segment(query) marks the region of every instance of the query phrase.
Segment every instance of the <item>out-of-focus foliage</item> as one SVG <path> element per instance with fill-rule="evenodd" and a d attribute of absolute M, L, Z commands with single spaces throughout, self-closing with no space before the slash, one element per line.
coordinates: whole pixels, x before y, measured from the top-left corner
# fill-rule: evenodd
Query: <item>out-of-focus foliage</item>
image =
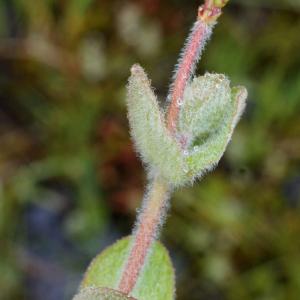
<path fill-rule="evenodd" d="M 140 62 L 147 70 L 158 95 L 164 101 L 172 69 L 183 42 L 195 18 L 199 1 L 152 0 L 132 1 L 86 0 L 46 1 L 26 0 L 1 0 L 0 5 L 0 272 L 0 300 L 29 299 L 71 299 L 90 259 L 108 244 L 129 232 L 143 189 L 143 171 L 130 143 L 125 108 L 125 86 L 131 64 Z M 234 84 L 244 84 L 249 92 L 247 110 L 235 133 L 230 146 L 217 169 L 192 188 L 177 191 L 163 236 L 177 268 L 177 299 L 222 299 L 297 300 L 300 296 L 300 37 L 300 5 L 298 0 L 231 0 L 221 18 L 198 69 L 199 74 L 207 71 L 227 74 Z"/>

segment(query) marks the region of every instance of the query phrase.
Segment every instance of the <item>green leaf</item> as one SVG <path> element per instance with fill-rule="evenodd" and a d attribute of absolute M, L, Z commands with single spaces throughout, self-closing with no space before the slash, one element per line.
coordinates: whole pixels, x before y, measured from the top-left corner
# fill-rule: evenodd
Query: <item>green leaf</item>
<path fill-rule="evenodd" d="M 85 288 L 80 291 L 73 299 L 74 300 L 136 300 L 135 298 L 129 297 L 115 290 L 110 289 L 106 288 L 98 288 L 88 287 L 90 288 Z"/>
<path fill-rule="evenodd" d="M 195 144 L 187 157 L 187 161 L 189 168 L 189 175 L 193 177 L 199 177 L 206 171 L 214 167 L 218 162 L 222 156 L 231 138 L 234 129 L 245 107 L 245 103 L 247 96 L 247 92 L 245 88 L 241 87 L 236 87 L 232 89 L 230 100 L 227 105 L 221 122 L 215 124 L 215 130 L 205 137 L 199 144 Z"/>
<path fill-rule="evenodd" d="M 223 74 L 213 74 L 207 73 L 203 76 L 197 77 L 187 87 L 185 91 L 183 105 L 180 111 L 179 126 L 180 131 L 187 139 L 187 143 L 192 143 L 195 138 L 209 133 L 216 130 L 226 113 L 226 109 L 231 100 L 231 95 L 230 82 Z"/>
<path fill-rule="evenodd" d="M 174 281 L 174 271 L 168 254 L 165 248 L 159 242 L 155 242 L 142 270 L 137 283 L 130 296 L 140 300 L 170 300 L 174 299 L 175 282 Z M 82 282 L 80 291 L 88 287 L 98 288 L 103 287 L 116 290 L 118 286 L 123 268 L 131 246 L 131 238 L 127 237 L 118 241 L 109 247 L 96 257 L 89 266 Z"/>
<path fill-rule="evenodd" d="M 181 183 L 186 176 L 184 171 L 185 167 L 181 149 L 178 143 L 170 134 L 166 127 L 163 113 L 161 112 L 147 76 L 142 68 L 138 65 L 134 65 L 131 70 L 132 74 L 129 80 L 127 100 L 128 112 L 128 116 L 131 129 L 131 134 L 135 143 L 137 150 L 140 154 L 143 161 L 150 167 L 150 171 L 159 171 L 161 175 L 169 182 L 175 184 Z"/>

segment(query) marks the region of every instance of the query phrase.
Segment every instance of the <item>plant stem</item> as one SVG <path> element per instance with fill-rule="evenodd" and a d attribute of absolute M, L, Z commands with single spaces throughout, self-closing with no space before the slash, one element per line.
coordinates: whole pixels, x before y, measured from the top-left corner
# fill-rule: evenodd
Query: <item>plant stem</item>
<path fill-rule="evenodd" d="M 174 135 L 176 131 L 177 122 L 181 104 L 182 104 L 184 91 L 194 71 L 196 63 L 200 57 L 203 49 L 212 32 L 212 26 L 206 23 L 199 19 L 195 24 L 187 40 L 186 45 L 181 56 L 179 60 L 178 67 L 175 73 L 174 82 L 171 86 L 171 92 L 168 97 L 171 101 L 169 107 L 167 119 L 167 126 L 171 133 Z"/>
<path fill-rule="evenodd" d="M 192 76 L 197 62 L 200 58 L 206 43 L 211 36 L 213 27 L 221 13 L 221 8 L 227 4 L 228 0 L 206 0 L 204 4 L 198 8 L 198 18 L 186 42 L 186 46 L 184 48 L 175 71 L 174 81 L 171 85 L 171 90 L 168 96 L 171 102 L 169 106 L 167 118 L 167 126 L 172 135 L 176 134 L 177 121 L 179 116 L 180 107 L 182 104 L 184 91 Z"/>
<path fill-rule="evenodd" d="M 139 216 L 133 236 L 132 246 L 122 274 L 118 289 L 125 294 L 130 294 L 135 286 L 142 268 L 151 249 L 153 242 L 157 236 L 158 230 L 162 223 L 168 206 L 169 191 L 170 187 L 158 174 L 154 179 L 144 200 L 142 212 Z M 229 0 L 206 0 L 204 4 L 198 9 L 198 18 L 187 40 L 186 45 L 179 60 L 178 67 L 175 73 L 174 82 L 171 86 L 171 91 L 168 97 L 171 101 L 169 107 L 167 117 L 167 127 L 172 135 L 175 137 L 180 108 L 183 98 L 184 91 L 194 72 L 195 66 L 200 57 L 206 43 L 211 35 L 213 26 L 216 20 L 221 14 L 221 9 Z"/>
<path fill-rule="evenodd" d="M 168 206 L 169 187 L 158 175 L 153 181 L 144 200 L 142 212 L 137 223 L 133 238 L 132 247 L 123 272 L 121 278 L 118 289 L 125 294 L 129 294 L 133 289 L 137 281 L 140 272 L 149 253 L 152 244 L 162 223 Z"/>

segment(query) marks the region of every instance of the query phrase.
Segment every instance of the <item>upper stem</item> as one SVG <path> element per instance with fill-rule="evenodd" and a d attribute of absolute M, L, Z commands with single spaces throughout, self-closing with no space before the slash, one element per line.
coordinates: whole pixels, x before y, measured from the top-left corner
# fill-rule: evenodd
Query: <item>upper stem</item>
<path fill-rule="evenodd" d="M 180 58 L 175 73 L 174 81 L 171 85 L 171 91 L 167 98 L 171 100 L 169 107 L 167 118 L 167 126 L 171 134 L 175 136 L 177 125 L 177 123 L 181 106 L 183 101 L 183 96 L 185 89 L 191 78 L 194 72 L 195 66 L 201 55 L 207 40 L 211 37 L 212 29 L 218 18 L 221 14 L 221 8 L 224 7 L 229 0 L 206 0 L 204 4 L 198 8 L 198 18 L 187 40 L 186 45 Z"/>
<path fill-rule="evenodd" d="M 195 65 L 201 55 L 201 54 L 206 42 L 211 34 L 211 26 L 199 19 L 195 24 L 187 40 L 187 42 L 180 59 L 179 60 L 178 69 L 176 70 L 174 82 L 171 86 L 171 93 L 169 97 L 171 100 L 168 111 L 167 120 L 167 126 L 172 135 L 174 135 L 176 131 L 177 123 L 178 118 L 181 104 L 182 104 L 184 91 L 194 71 Z"/>

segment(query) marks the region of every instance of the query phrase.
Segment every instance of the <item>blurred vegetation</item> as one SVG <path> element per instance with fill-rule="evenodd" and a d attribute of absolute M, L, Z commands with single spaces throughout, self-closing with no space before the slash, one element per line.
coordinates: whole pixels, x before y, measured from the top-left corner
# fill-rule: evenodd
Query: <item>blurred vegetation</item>
<path fill-rule="evenodd" d="M 29 299 L 69 299 L 74 294 L 85 268 L 93 256 L 116 239 L 129 233 L 143 192 L 144 176 L 143 169 L 135 154 L 129 137 L 124 98 L 126 82 L 131 64 L 139 62 L 146 68 L 163 102 L 177 56 L 189 29 L 194 21 L 199 1 L 157 0 L 127 1 L 92 0 L 1 0 L 0 5 L 0 273 L 0 300 Z M 296 0 L 232 0 L 221 19 L 197 72 L 212 71 L 227 74 L 235 84 L 244 84 L 250 92 L 246 113 L 235 133 L 231 145 L 217 169 L 192 188 L 180 189 L 173 198 L 171 211 L 163 235 L 176 267 L 177 277 L 178 299 L 279 300 L 296 300 L 300 298 L 300 37 L 300 2 Z"/>

